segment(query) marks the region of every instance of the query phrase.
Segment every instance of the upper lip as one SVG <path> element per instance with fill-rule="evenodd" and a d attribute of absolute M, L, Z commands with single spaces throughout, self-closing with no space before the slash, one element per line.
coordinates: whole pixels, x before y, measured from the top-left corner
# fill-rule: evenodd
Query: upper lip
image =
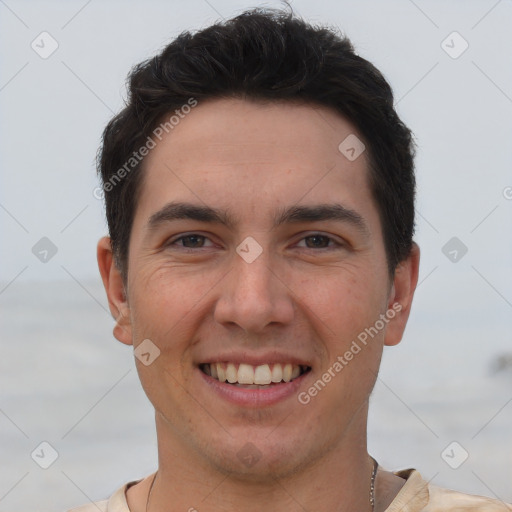
<path fill-rule="evenodd" d="M 254 353 L 248 352 L 235 351 L 231 352 L 218 353 L 209 357 L 205 356 L 197 364 L 224 363 L 228 362 L 236 364 L 247 364 L 257 366 L 267 364 L 285 364 L 290 363 L 294 365 L 305 366 L 311 367 L 312 365 L 311 361 L 306 358 L 301 358 L 296 355 L 287 354 L 282 352 L 274 351 L 262 353 Z"/>

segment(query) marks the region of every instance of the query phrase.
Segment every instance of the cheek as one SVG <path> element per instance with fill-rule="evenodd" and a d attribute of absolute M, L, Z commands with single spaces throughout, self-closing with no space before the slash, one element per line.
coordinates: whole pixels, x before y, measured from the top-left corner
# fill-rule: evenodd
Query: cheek
<path fill-rule="evenodd" d="M 221 284 L 223 273 L 211 270 L 207 272 L 181 266 L 164 264 L 162 265 L 149 265 L 139 267 L 130 292 L 130 303 L 132 315 L 132 325 L 135 346 L 145 339 L 149 339 L 156 344 L 162 357 L 158 359 L 159 367 L 165 363 L 165 368 L 179 373 L 184 380 L 189 376 L 182 370 L 189 368 L 189 355 L 199 328 L 211 312 L 211 295 Z"/>
<path fill-rule="evenodd" d="M 192 294 L 183 290 L 180 279 L 174 280 L 170 279 L 160 271 L 146 267 L 137 269 L 136 277 L 131 284 L 130 291 L 130 305 L 132 316 L 132 325 L 134 336 L 134 344 L 138 344 L 142 339 L 150 338 L 162 351 L 165 347 L 164 340 L 170 335 L 174 327 L 190 307 L 188 303 L 192 300 Z"/>
<path fill-rule="evenodd" d="M 313 277 L 309 279 L 302 279 L 303 301 L 317 319 L 327 336 L 334 344 L 343 346 L 346 342 L 348 337 L 355 337 L 364 329 L 374 324 L 386 306 L 386 289 L 378 275 L 368 270 L 364 272 L 346 269 Z"/>
<path fill-rule="evenodd" d="M 375 383 L 381 359 L 385 329 L 372 330 L 386 307 L 385 287 L 379 287 L 377 278 L 370 273 L 366 274 L 349 275 L 345 274 L 334 279 L 315 281 L 317 288 L 308 295 L 308 303 L 313 313 L 308 316 L 315 325 L 323 351 L 322 363 L 310 388 L 304 390 L 314 403 L 316 400 L 317 421 L 319 425 L 333 424 L 340 425 L 347 421 L 347 417 L 352 417 L 365 402 Z"/>
<path fill-rule="evenodd" d="M 139 266 L 130 289 L 130 302 L 135 350 L 143 340 L 150 340 L 158 349 L 158 355 L 150 365 L 146 366 L 137 359 L 137 369 L 143 387 L 149 399 L 157 410 L 164 411 L 167 418 L 174 418 L 184 412 L 169 410 L 168 403 L 176 404 L 187 400 L 183 390 L 191 376 L 190 360 L 189 356 L 194 336 L 194 319 L 197 315 L 197 310 L 205 293 L 203 289 L 209 284 L 198 277 L 187 276 L 188 269 L 148 266 Z"/>
<path fill-rule="evenodd" d="M 189 314 L 213 288 L 219 280 L 218 272 L 201 272 L 196 269 L 184 266 L 165 264 L 157 265 L 152 264 L 137 269 L 137 275 L 131 291 L 133 309 L 138 312 L 136 318 L 143 321 L 147 319 L 158 320 L 157 324 L 167 325 Z"/>

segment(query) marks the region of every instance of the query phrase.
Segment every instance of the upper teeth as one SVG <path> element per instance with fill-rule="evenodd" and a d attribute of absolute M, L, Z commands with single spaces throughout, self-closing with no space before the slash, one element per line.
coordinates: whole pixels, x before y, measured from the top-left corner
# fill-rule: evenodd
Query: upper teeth
<path fill-rule="evenodd" d="M 203 365 L 205 373 L 222 382 L 237 383 L 251 385 L 267 385 L 272 383 L 289 382 L 301 374 L 301 367 L 290 363 L 284 364 L 276 363 L 271 365 L 267 364 L 256 366 L 242 363 L 238 365 L 231 363 L 212 363 Z"/>

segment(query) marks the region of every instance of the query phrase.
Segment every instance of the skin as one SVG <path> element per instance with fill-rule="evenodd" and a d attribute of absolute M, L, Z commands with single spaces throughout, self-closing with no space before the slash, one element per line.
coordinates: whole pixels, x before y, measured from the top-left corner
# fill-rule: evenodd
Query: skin
<path fill-rule="evenodd" d="M 160 349 L 160 355 L 148 367 L 135 359 L 141 382 L 155 410 L 159 465 L 151 496 L 150 510 L 250 511 L 275 510 L 370 511 L 368 495 L 372 465 L 367 452 L 366 433 L 369 397 L 375 383 L 384 346 L 396 345 L 402 339 L 418 277 L 419 250 L 415 243 L 409 257 L 389 276 L 379 215 L 368 186 L 366 153 L 350 162 L 337 148 L 349 134 L 359 134 L 352 124 L 331 109 L 306 104 L 264 103 L 238 99 L 222 99 L 200 103 L 146 156 L 145 173 L 131 233 L 126 284 L 113 261 L 109 237 L 98 243 L 98 262 L 112 314 L 117 320 L 113 335 L 121 342 L 135 347 L 148 338 Z M 298 391 L 305 391 L 345 353 L 360 333 L 375 323 L 396 302 L 402 309 L 306 406 L 298 402 L 296 394 L 268 407 L 233 405 L 206 386 L 197 365 L 210 360 L 222 350 L 258 355 L 276 350 L 307 360 L 312 369 L 302 380 Z M 347 221 L 329 220 L 288 223 L 274 228 L 272 220 L 276 208 L 338 203 L 358 213 L 367 228 L 363 231 Z M 184 201 L 230 211 L 235 223 L 231 227 L 186 219 L 163 223 L 149 230 L 149 218 L 171 201 Z M 376 511 L 384 511 L 405 482 L 402 478 L 380 469 L 376 480 Z M 131 511 L 145 511 L 151 479 L 147 478 L 126 491 Z M 259 257 L 249 264 L 236 253 L 237 246 L 249 235 L 263 248 Z M 260 460 L 249 468 L 236 455 L 249 440 L 258 451 Z M 175 240 L 191 233 L 205 238 Z"/>

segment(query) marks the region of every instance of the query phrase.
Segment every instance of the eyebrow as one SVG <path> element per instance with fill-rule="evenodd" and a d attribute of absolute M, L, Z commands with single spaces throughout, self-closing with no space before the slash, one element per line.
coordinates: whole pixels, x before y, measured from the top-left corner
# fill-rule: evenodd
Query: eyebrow
<path fill-rule="evenodd" d="M 332 220 L 351 224 L 367 236 L 370 232 L 366 223 L 359 213 L 340 204 L 323 204 L 304 206 L 294 206 L 278 209 L 275 213 L 273 219 L 273 228 L 288 223 L 314 222 Z M 147 226 L 150 231 L 157 229 L 160 225 L 177 220 L 193 220 L 201 222 L 224 225 L 232 230 L 236 223 L 234 217 L 227 211 L 211 207 L 182 202 L 170 202 L 150 217 Z"/>

